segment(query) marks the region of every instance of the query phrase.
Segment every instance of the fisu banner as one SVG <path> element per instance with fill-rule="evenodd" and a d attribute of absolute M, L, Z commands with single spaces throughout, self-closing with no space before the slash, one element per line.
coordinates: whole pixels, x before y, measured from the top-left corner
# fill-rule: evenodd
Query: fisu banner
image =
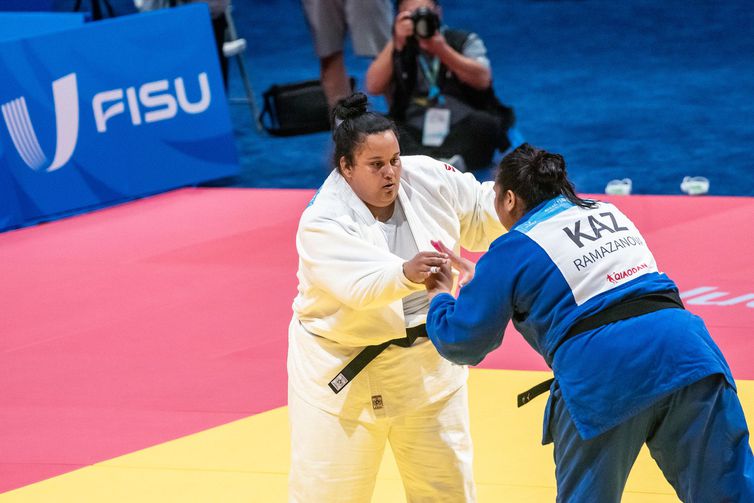
<path fill-rule="evenodd" d="M 0 230 L 200 182 L 238 174 L 238 164 L 226 100 L 206 3 L 136 15 L 89 24 L 72 30 L 0 43 Z"/>
<path fill-rule="evenodd" d="M 0 42 L 2 42 L 62 31 L 84 26 L 86 16 L 82 13 L 14 12 L 0 12 Z M 0 0 L 0 10 L 2 7 L 2 0 Z"/>

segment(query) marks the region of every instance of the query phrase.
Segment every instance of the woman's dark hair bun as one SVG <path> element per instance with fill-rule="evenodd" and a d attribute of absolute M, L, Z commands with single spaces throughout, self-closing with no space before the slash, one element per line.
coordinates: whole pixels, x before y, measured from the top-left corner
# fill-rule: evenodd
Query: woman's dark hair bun
<path fill-rule="evenodd" d="M 565 159 L 559 154 L 551 153 L 528 144 L 524 143 L 505 156 L 500 162 L 495 182 L 502 191 L 511 190 L 524 201 L 526 209 L 532 209 L 544 201 L 548 200 L 561 195 L 574 204 L 583 208 L 591 208 L 596 206 L 595 201 L 583 199 L 576 195 L 574 187 L 567 177 Z"/>
<path fill-rule="evenodd" d="M 333 115 L 334 119 L 345 120 L 360 116 L 367 112 L 368 99 L 366 95 L 362 93 L 354 93 L 354 94 L 339 100 L 336 104 L 333 110 Z"/>
<path fill-rule="evenodd" d="M 536 155 L 533 163 L 537 178 L 541 183 L 556 185 L 561 183 L 566 179 L 565 159 L 559 154 L 555 154 L 547 152 L 543 150 L 539 150 Z"/>

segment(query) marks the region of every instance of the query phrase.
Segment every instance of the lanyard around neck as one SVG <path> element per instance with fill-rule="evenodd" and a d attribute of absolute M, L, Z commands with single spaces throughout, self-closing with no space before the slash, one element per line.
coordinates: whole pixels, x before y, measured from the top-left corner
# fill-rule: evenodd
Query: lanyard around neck
<path fill-rule="evenodd" d="M 428 100 L 434 101 L 435 99 L 440 105 L 444 104 L 444 97 L 441 93 L 438 85 L 440 66 L 440 60 L 436 55 L 432 60 L 432 64 L 431 68 L 426 58 L 423 54 L 419 54 L 418 58 L 422 72 L 429 87 L 428 96 Z"/>

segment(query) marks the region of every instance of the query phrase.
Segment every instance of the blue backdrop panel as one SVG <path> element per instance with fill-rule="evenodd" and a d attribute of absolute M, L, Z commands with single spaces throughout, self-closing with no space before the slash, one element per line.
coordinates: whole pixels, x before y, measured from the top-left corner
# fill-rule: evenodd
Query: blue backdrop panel
<path fill-rule="evenodd" d="M 230 120 L 206 4 L 196 5 L 130 16 L 85 25 L 75 30 L 0 43 L 0 230 L 60 215 L 235 174 L 239 170 Z"/>
<path fill-rule="evenodd" d="M 0 11 L 50 11 L 54 10 L 54 0 L 0 0 Z"/>
<path fill-rule="evenodd" d="M 0 12 L 0 42 L 3 42 L 20 38 L 36 36 L 79 27 L 84 24 L 85 16 L 83 13 L 47 13 L 43 12 L 17 13 Z"/>

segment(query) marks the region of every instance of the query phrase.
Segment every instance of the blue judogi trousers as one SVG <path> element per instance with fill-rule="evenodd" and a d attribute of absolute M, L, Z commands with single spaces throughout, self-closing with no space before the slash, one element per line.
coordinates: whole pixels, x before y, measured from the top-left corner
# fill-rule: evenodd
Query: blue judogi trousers
<path fill-rule="evenodd" d="M 630 471 L 644 443 L 681 500 L 686 503 L 754 502 L 754 458 L 749 442 L 749 432 L 738 396 L 722 375 L 714 374 L 674 392 L 617 426 L 589 440 L 583 440 L 578 433 L 557 387 L 553 390 L 549 428 L 553 439 L 558 491 L 557 502 L 619 503 Z"/>

